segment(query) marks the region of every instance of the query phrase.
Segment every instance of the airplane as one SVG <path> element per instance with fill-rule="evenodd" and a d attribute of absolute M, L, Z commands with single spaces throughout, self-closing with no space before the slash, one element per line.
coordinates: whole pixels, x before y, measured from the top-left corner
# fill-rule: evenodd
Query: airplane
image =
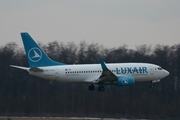
<path fill-rule="evenodd" d="M 163 69 L 159 66 L 154 64 L 146 63 L 105 63 L 102 58 L 99 58 L 99 60 L 100 64 L 79 64 L 67 65 L 67 64 L 55 61 L 48 57 L 48 56 L 33 39 L 27 32 L 22 32 L 21 36 L 28 61 L 29 67 L 25 67 L 13 65 L 9 65 L 12 67 L 28 71 L 30 75 L 33 75 L 42 78 L 54 81 L 64 82 L 79 83 L 87 83 L 89 84 L 88 89 L 91 91 L 95 90 L 95 86 L 93 85 L 97 84 L 98 86 L 98 90 L 100 91 L 104 91 L 105 89 L 104 85 L 108 85 L 127 86 L 132 85 L 136 82 L 150 81 L 151 83 L 160 82 L 161 79 L 169 75 L 169 73 L 167 70 Z"/>

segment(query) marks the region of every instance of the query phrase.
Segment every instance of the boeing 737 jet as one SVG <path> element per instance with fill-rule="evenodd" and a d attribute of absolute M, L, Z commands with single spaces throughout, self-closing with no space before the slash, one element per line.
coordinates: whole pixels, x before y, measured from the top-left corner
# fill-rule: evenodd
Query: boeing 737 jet
<path fill-rule="evenodd" d="M 135 82 L 138 82 L 149 81 L 153 83 L 158 82 L 163 78 L 169 75 L 169 73 L 167 70 L 163 69 L 159 66 L 154 64 L 144 63 L 110 63 L 106 64 L 101 58 L 99 60 L 100 64 L 88 64 L 70 65 L 64 64 L 66 63 L 57 62 L 49 58 L 47 55 L 38 45 L 31 37 L 28 33 L 24 32 L 26 33 L 21 33 L 21 35 L 29 65 L 29 67 L 24 67 L 12 65 L 10 66 L 17 68 L 28 71 L 30 73 L 29 74 L 46 79 L 48 79 L 54 81 L 64 82 L 83 83 L 88 83 L 89 85 L 88 89 L 91 91 L 95 90 L 94 84 L 98 84 L 98 90 L 100 91 L 104 91 L 105 89 L 104 85 L 108 85 L 127 86 L 135 84 Z"/>

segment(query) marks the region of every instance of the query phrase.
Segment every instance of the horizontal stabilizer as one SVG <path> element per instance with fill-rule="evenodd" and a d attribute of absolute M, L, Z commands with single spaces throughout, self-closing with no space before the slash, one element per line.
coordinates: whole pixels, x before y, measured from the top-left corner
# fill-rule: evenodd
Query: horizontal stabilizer
<path fill-rule="evenodd" d="M 29 70 L 29 68 L 28 67 L 24 67 L 20 66 L 10 65 L 12 67 L 24 70 Z"/>

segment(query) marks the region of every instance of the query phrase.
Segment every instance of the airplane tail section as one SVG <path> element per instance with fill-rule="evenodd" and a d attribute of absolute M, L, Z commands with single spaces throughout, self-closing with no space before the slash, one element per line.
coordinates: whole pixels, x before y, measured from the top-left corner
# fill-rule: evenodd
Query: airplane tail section
<path fill-rule="evenodd" d="M 63 63 L 54 61 L 48 57 L 46 53 L 39 47 L 37 43 L 33 40 L 29 34 L 25 32 L 26 33 L 21 33 L 21 35 L 24 46 L 26 52 L 26 56 L 28 60 L 29 66 L 32 67 L 38 67 L 49 66 L 62 65 L 66 65 Z"/>

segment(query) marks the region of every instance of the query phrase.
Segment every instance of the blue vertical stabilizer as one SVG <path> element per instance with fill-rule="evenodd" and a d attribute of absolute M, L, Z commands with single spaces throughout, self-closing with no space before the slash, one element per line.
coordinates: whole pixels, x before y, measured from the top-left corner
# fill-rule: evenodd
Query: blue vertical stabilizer
<path fill-rule="evenodd" d="M 54 61 L 47 56 L 47 55 L 38 45 L 31 37 L 28 33 L 21 33 L 21 35 L 24 46 L 26 53 L 26 54 L 28 61 L 30 67 L 36 67 L 51 66 L 60 65 L 64 65 L 66 64 Z"/>

